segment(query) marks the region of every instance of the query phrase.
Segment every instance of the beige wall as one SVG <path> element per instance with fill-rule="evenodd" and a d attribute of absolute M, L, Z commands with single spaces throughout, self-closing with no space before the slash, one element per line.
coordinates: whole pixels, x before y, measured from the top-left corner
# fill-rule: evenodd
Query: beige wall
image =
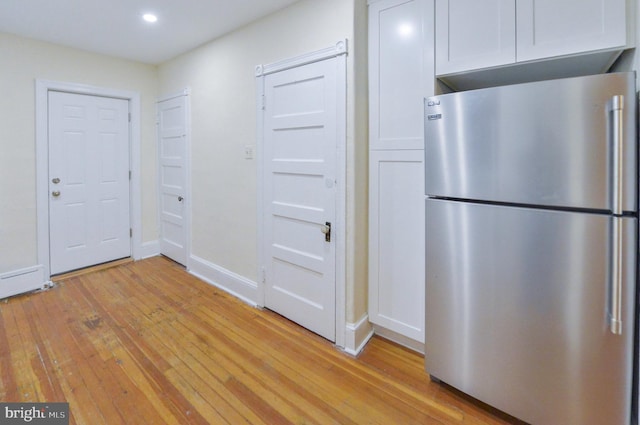
<path fill-rule="evenodd" d="M 0 178 L 3 183 L 0 192 L 0 273 L 37 265 L 36 226 L 35 120 L 35 79 L 85 84 L 121 90 L 135 91 L 141 93 L 142 202 L 143 241 L 157 240 L 156 198 L 156 169 L 154 105 L 157 94 L 157 67 L 85 52 L 6 34 L 0 33 L 0 146 Z"/>
<path fill-rule="evenodd" d="M 192 133 L 192 254 L 203 259 L 254 281 L 257 275 L 257 165 L 255 160 L 244 159 L 244 145 L 256 145 L 256 96 L 255 65 L 270 63 L 334 45 L 338 40 L 347 38 L 351 44 L 348 58 L 347 211 L 347 322 L 354 322 L 366 312 L 366 175 L 366 78 L 354 84 L 356 72 L 359 79 L 366 76 L 366 40 L 354 39 L 355 1 L 360 14 L 358 21 L 366 20 L 366 5 L 364 0 L 304 0 L 274 14 L 159 66 L 160 93 L 166 96 L 187 87 L 191 88 Z M 354 54 L 354 46 L 363 51 Z M 357 37 L 364 36 L 364 28 Z"/>

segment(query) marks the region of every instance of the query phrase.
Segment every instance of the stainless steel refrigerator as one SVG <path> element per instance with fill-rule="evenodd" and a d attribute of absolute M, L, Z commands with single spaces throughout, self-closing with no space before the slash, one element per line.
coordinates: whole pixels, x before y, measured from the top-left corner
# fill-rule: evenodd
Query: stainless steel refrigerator
<path fill-rule="evenodd" d="M 426 277 L 426 370 L 431 376 L 528 423 L 544 425 L 627 425 L 631 415 L 633 342 L 637 252 L 638 187 L 635 74 L 618 73 L 515 85 L 448 94 L 425 99 Z"/>

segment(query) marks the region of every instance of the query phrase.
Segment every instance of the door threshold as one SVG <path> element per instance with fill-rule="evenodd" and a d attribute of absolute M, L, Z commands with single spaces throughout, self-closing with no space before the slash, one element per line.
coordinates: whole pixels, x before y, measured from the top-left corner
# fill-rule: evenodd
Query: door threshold
<path fill-rule="evenodd" d="M 114 267 L 126 264 L 133 262 L 132 257 L 129 257 L 120 259 L 87 267 L 56 275 L 51 277 L 51 281 L 55 283 L 59 282 L 80 276 L 90 273 L 100 271 Z"/>

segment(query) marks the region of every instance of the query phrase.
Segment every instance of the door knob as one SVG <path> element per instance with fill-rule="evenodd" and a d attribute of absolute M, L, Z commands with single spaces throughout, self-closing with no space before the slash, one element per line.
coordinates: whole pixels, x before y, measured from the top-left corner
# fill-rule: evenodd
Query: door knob
<path fill-rule="evenodd" d="M 181 202 L 182 202 L 184 198 L 182 196 L 178 196 L 178 201 Z"/>
<path fill-rule="evenodd" d="M 325 225 L 321 226 L 321 231 L 325 236 L 325 240 L 326 242 L 330 242 L 331 240 L 331 222 L 326 222 Z"/>
<path fill-rule="evenodd" d="M 53 191 L 52 194 L 53 197 L 59 197 L 61 193 L 60 191 Z"/>

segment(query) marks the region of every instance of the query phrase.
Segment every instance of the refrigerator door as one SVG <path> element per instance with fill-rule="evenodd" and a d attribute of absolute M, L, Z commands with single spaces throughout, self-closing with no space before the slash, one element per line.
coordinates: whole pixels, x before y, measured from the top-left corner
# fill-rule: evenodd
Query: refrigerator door
<path fill-rule="evenodd" d="M 427 195 L 501 202 L 606 210 L 615 210 L 613 205 L 616 182 L 621 182 L 621 210 L 636 211 L 637 205 L 635 178 L 636 174 L 635 87 L 634 73 L 617 73 L 500 87 L 436 96 L 425 100 L 425 187 Z M 622 160 L 616 167 L 614 157 Z M 619 156 L 614 153 L 619 145 Z"/>
<path fill-rule="evenodd" d="M 636 219 L 595 214 L 520 208 L 426 199 L 426 346 L 425 360 L 428 373 L 472 396 L 531 424 L 550 425 L 627 425 L 630 417 L 632 371 Z M 609 325 L 611 282 L 611 252 L 614 241 L 611 235 L 614 220 L 622 220 L 623 249 L 622 274 L 622 335 L 613 334 Z"/>

